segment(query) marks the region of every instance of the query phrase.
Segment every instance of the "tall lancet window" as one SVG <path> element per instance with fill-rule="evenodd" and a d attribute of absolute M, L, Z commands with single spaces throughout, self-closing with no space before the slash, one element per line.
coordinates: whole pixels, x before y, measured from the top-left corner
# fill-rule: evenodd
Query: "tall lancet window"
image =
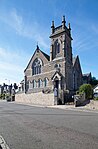
<path fill-rule="evenodd" d="M 42 87 L 43 83 L 41 79 L 39 79 L 38 82 L 38 86 L 39 88 Z"/>
<path fill-rule="evenodd" d="M 60 54 L 60 43 L 58 42 L 58 38 L 54 43 L 55 57 L 59 52 Z"/>
<path fill-rule="evenodd" d="M 32 74 L 35 75 L 40 74 L 42 71 L 42 60 L 38 58 L 36 58 L 33 63 L 32 68 Z"/>
<path fill-rule="evenodd" d="M 44 81 L 44 87 L 47 87 L 48 85 L 48 78 L 45 78 Z"/>

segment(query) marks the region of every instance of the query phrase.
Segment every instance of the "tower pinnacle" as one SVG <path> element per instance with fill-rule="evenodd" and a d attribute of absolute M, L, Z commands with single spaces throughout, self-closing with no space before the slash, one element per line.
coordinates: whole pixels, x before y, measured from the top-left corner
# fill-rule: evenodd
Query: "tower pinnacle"
<path fill-rule="evenodd" d="M 63 16 L 62 19 L 62 29 L 65 29 L 65 25 L 66 21 L 65 20 L 65 16 Z"/>
<path fill-rule="evenodd" d="M 52 35 L 54 32 L 55 26 L 54 25 L 54 21 L 52 21 L 52 27 L 51 25 L 52 31 Z"/>
<path fill-rule="evenodd" d="M 68 25 L 68 29 L 71 30 L 70 23 Z"/>

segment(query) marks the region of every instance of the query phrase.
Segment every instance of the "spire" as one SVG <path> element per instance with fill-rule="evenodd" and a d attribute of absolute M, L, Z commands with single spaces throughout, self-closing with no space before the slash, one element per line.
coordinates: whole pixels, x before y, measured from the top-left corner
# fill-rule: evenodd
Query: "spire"
<path fill-rule="evenodd" d="M 52 27 L 51 25 L 52 31 L 52 35 L 54 32 L 55 26 L 54 25 L 54 21 L 52 21 Z"/>
<path fill-rule="evenodd" d="M 65 25 L 66 21 L 65 20 L 65 16 L 63 16 L 62 19 L 62 29 L 65 29 Z"/>

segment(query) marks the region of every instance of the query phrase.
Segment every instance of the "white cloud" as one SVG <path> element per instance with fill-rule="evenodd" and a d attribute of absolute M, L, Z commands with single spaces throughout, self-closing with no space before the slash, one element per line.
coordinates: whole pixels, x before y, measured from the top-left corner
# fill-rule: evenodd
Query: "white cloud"
<path fill-rule="evenodd" d="M 74 32 L 74 33 L 73 48 L 78 52 L 84 52 L 85 50 L 85 52 L 89 50 L 89 51 L 93 49 L 94 51 L 98 46 L 98 41 L 96 35 L 98 30 L 97 29 L 97 28 L 93 28 L 92 29 L 92 25 L 90 25 L 88 31 L 85 27 L 84 31 L 83 29 L 82 32 L 78 31 L 80 27 L 76 30 L 78 32 Z M 94 30 L 94 29 L 95 29 L 95 33 Z"/>
<path fill-rule="evenodd" d="M 22 52 L 22 49 L 21 52 L 15 52 L 17 51 L 13 52 L 15 51 L 12 52 L 12 50 L 4 49 L 5 48 L 0 48 L 0 84 L 4 82 L 5 80 L 6 79 L 13 83 L 13 82 L 17 82 L 21 81 L 21 78 L 22 80 L 24 75 L 23 73 L 25 66 L 26 68 L 26 63 L 29 58 L 29 55 L 26 53 Z"/>
<path fill-rule="evenodd" d="M 0 57 L 2 58 L 15 57 L 13 58 L 17 57 L 17 54 L 11 52 L 6 49 L 0 47 Z M 19 55 L 18 54 L 18 56 L 19 56 Z"/>
<path fill-rule="evenodd" d="M 18 71 L 17 72 L 17 73 L 21 73 L 23 68 L 21 67 L 23 66 L 18 65 L 15 63 L 10 63 L 1 61 L 0 64 L 0 69 L 7 72 L 7 71 L 11 72 L 9 71 L 14 72 Z"/>
<path fill-rule="evenodd" d="M 10 14 L 11 20 L 10 25 L 15 29 L 16 29 L 17 32 L 21 34 L 23 29 L 22 28 L 23 24 L 24 26 L 22 16 L 18 15 L 15 8 L 14 10 L 13 8 L 13 12 L 12 10 Z"/>
<path fill-rule="evenodd" d="M 19 50 L 19 49 L 14 51 L 10 48 L 2 47 L 0 47 L 0 84 L 4 82 L 5 80 L 5 79 L 10 80 L 10 82 L 17 82 L 21 81 L 22 78 L 23 80 L 23 72 L 26 66 L 28 61 L 31 56 L 23 50 Z M 17 34 L 17 35 L 25 37 L 30 39 L 36 41 L 36 43 L 38 42 L 41 47 L 45 49 L 48 48 L 49 43 L 48 45 L 46 42 L 45 36 L 48 36 L 46 35 L 45 34 L 45 30 L 43 33 L 43 30 L 36 21 L 30 24 L 30 23 L 24 20 L 22 16 L 15 10 L 17 9 L 13 9 L 7 13 L 0 14 L 0 20 L 7 25 L 7 28 L 11 27 Z"/>
<path fill-rule="evenodd" d="M 5 23 L 11 27 L 16 30 L 17 33 L 21 34 L 23 22 L 22 17 L 18 15 L 15 9 L 11 9 L 13 10 L 11 11 L 10 12 L 6 14 L 5 12 L 5 14 L 1 14 L 0 17 L 1 20 Z"/>
<path fill-rule="evenodd" d="M 28 20 L 24 21 L 23 17 L 15 10 L 17 9 L 12 9 L 9 13 L 1 15 L 0 18 L 1 20 L 15 30 L 17 34 L 21 36 L 26 37 L 33 40 L 37 42 L 44 48 L 48 48 L 48 44 L 46 42 L 46 33 L 44 29 L 45 28 L 41 29 L 41 26 L 35 21 L 31 23 L 28 22 Z"/>

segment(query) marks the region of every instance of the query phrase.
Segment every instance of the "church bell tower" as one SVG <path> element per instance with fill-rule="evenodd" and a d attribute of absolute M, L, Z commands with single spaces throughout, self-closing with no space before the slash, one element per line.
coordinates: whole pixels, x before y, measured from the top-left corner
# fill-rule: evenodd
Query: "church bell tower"
<path fill-rule="evenodd" d="M 51 40 L 50 55 L 50 61 L 51 61 L 57 58 L 61 57 L 63 58 L 64 56 L 67 60 L 68 58 L 68 61 L 72 62 L 72 50 L 71 43 L 72 39 L 71 34 L 71 30 L 70 23 L 69 23 L 67 28 L 66 24 L 65 17 L 64 15 L 62 18 L 62 24 L 59 26 L 55 27 L 54 21 L 52 21 L 51 30 L 51 34 L 50 36 Z"/>

